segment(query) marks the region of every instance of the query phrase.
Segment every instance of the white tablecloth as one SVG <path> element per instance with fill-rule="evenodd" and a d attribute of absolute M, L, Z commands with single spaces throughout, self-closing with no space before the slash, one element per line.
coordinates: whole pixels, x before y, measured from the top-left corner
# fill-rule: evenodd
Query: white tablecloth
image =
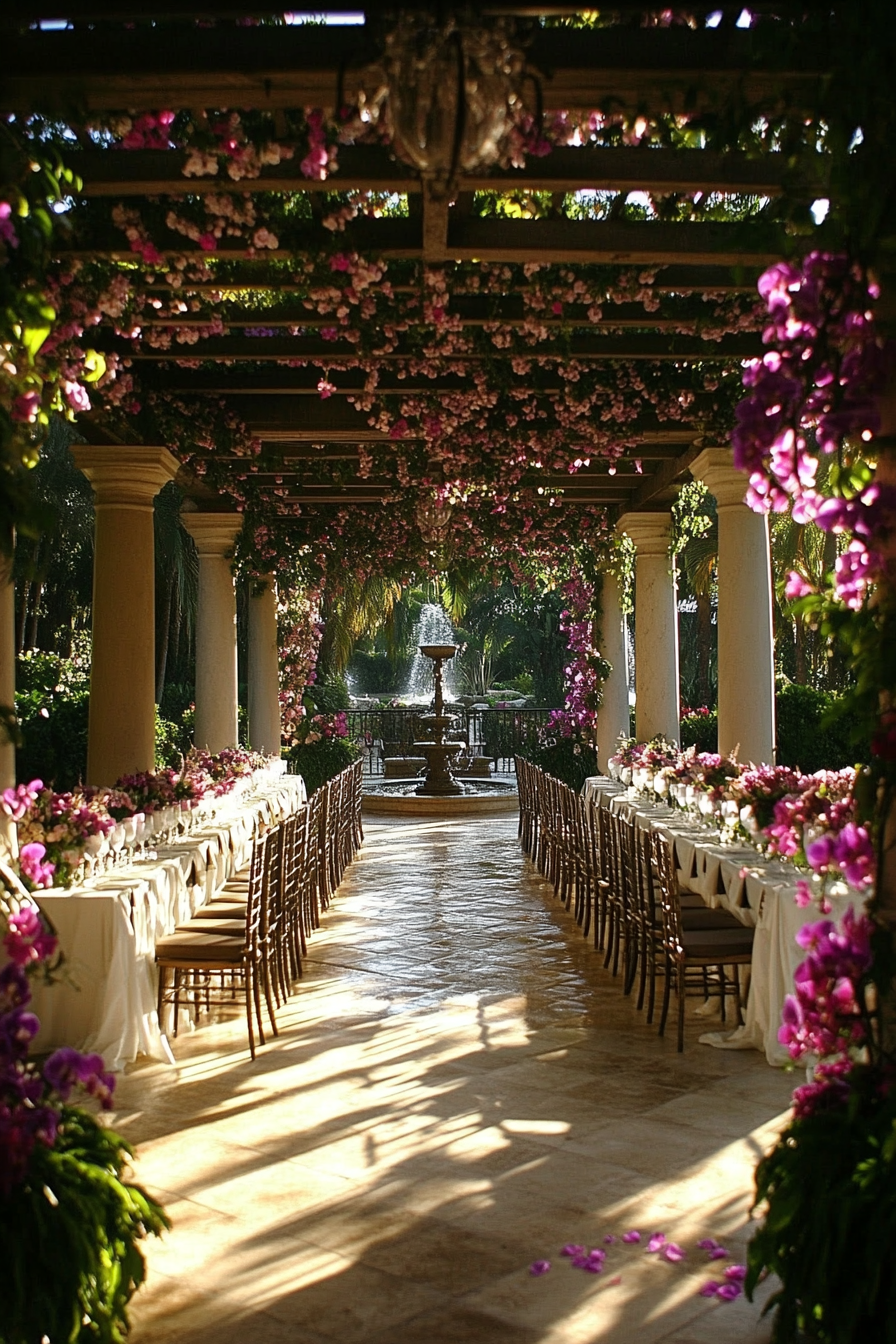
<path fill-rule="evenodd" d="M 228 877 L 248 862 L 254 835 L 261 821 L 271 821 L 296 809 L 307 801 L 302 777 L 284 775 L 276 779 L 266 778 L 251 794 L 219 800 L 214 815 L 199 821 L 196 831 L 158 851 L 158 857 L 134 862 L 78 889 L 38 892 L 36 898 L 56 929 L 65 958 L 63 982 L 48 986 L 34 985 L 33 1010 L 42 1022 L 35 1048 L 44 1052 L 65 1044 L 102 1054 L 108 1069 L 119 1070 L 142 1053 L 158 1059 L 171 1059 L 156 1012 L 157 976 L 154 960 L 155 943 L 201 906 Z"/>
<path fill-rule="evenodd" d="M 722 1048 L 755 1048 L 763 1051 L 770 1065 L 781 1066 L 790 1061 L 786 1049 L 776 1040 L 785 996 L 793 991 L 795 970 L 806 956 L 795 940 L 800 927 L 821 918 L 817 906 L 799 907 L 795 900 L 798 872 L 791 863 L 765 859 L 753 848 L 720 844 L 717 833 L 680 810 L 649 802 L 611 779 L 591 777 L 583 788 L 584 796 L 596 804 L 622 809 L 639 825 L 659 829 L 673 841 L 681 889 L 699 893 L 709 906 L 725 908 L 747 925 L 755 928 L 750 987 L 743 1026 L 732 1033 L 706 1033 L 700 1041 Z M 848 908 L 860 909 L 864 899 L 860 892 L 852 890 L 843 895 L 830 897 L 832 920 L 839 920 Z"/>

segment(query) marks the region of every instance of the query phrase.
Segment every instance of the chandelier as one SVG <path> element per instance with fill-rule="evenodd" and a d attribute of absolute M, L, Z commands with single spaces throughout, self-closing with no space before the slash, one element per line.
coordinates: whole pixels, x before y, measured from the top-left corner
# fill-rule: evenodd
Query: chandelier
<path fill-rule="evenodd" d="M 380 126 L 389 138 L 394 155 L 420 173 L 437 195 L 450 194 L 459 176 L 509 161 L 512 133 L 526 112 L 523 88 L 528 77 L 514 19 L 499 18 L 485 23 L 469 11 L 402 11 L 383 37 L 381 59 L 362 74 L 357 107 L 363 120 Z"/>
<path fill-rule="evenodd" d="M 427 545 L 434 549 L 444 545 L 448 537 L 453 509 L 452 504 L 434 495 L 427 495 L 420 498 L 415 509 L 415 518 L 422 538 Z"/>

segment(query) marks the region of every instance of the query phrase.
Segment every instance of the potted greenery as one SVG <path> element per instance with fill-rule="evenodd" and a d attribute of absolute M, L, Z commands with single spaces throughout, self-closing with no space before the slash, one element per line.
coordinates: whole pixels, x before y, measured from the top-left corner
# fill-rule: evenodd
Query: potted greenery
<path fill-rule="evenodd" d="M 109 1108 L 114 1084 L 99 1055 L 85 1055 L 64 1046 L 39 1063 L 28 1056 L 40 1023 L 29 1010 L 31 976 L 49 974 L 57 943 L 33 905 L 9 898 L 10 874 L 2 864 L 7 890 L 0 889 L 0 929 L 5 958 L 0 957 L 0 1344 L 88 1344 L 118 1344 L 128 1333 L 127 1305 L 146 1274 L 139 1242 L 149 1234 L 159 1235 L 169 1224 L 162 1208 L 139 1187 L 125 1180 L 130 1146 L 88 1111 L 69 1102 L 77 1088 Z"/>
<path fill-rule="evenodd" d="M 816 1061 L 809 1082 L 795 1090 L 792 1117 L 774 1149 L 759 1162 L 756 1175 L 757 1203 L 765 1208 L 762 1224 L 749 1245 L 747 1295 L 768 1272 L 778 1276 L 782 1284 L 765 1309 L 775 1311 L 774 1342 L 786 1344 L 802 1339 L 825 1344 L 895 1344 L 896 1327 L 896 1058 L 884 1048 L 880 1017 L 874 1006 L 884 1000 L 893 976 L 890 936 L 869 916 L 847 914 L 838 926 L 826 919 L 803 927 L 797 939 L 809 954 L 795 974 L 795 993 L 787 998 L 779 1037 L 795 1061 Z"/>

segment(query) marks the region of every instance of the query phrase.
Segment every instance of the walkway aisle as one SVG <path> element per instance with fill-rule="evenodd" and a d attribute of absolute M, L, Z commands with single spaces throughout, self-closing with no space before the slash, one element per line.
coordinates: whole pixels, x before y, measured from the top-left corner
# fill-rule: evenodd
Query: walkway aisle
<path fill-rule="evenodd" d="M 751 1052 L 719 1052 L 697 1045 L 695 1023 L 684 1056 L 647 1026 L 518 849 L 515 817 L 488 820 L 368 822 L 366 842 L 313 944 L 304 983 L 282 1016 L 281 1037 L 249 1062 L 242 1020 L 221 1021 L 177 1042 L 178 1067 L 146 1066 L 121 1081 L 116 1125 L 140 1148 L 136 1176 L 164 1198 L 175 1230 L 150 1250 L 150 1277 L 134 1308 L 134 1344 L 626 1344 L 754 1344 L 769 1337 L 756 1305 L 708 1301 L 697 1294 L 702 1282 L 721 1275 L 694 1243 L 715 1236 L 742 1262 L 753 1164 L 780 1125 L 792 1083 Z M 610 1245 L 603 1275 L 574 1270 L 558 1251 L 567 1241 L 596 1245 L 631 1228 L 662 1233 L 687 1247 L 687 1261 L 672 1265 L 636 1246 Z M 535 1279 L 527 1267 L 541 1257 L 552 1260 L 552 1272 Z"/>

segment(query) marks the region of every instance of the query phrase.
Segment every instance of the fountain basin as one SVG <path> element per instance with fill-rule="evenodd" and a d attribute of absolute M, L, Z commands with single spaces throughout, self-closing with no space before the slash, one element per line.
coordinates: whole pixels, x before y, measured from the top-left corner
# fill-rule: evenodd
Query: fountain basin
<path fill-rule="evenodd" d="M 452 795 L 418 795 L 419 779 L 405 779 L 373 784 L 365 783 L 362 804 L 363 813 L 373 815 L 386 814 L 452 816 L 512 813 L 518 811 L 518 795 L 514 785 L 503 781 L 467 780 L 461 782 L 464 793 Z"/>

